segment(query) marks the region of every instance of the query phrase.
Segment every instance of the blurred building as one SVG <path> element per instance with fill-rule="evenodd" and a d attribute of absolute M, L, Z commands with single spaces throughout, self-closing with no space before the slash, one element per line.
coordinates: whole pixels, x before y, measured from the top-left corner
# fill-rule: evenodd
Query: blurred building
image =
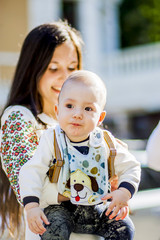
<path fill-rule="evenodd" d="M 160 43 L 131 48 L 123 50 L 119 48 L 120 44 L 119 11 L 119 7 L 123 0 L 29 0 L 0 0 L 0 82 L 0 109 L 1 111 L 6 101 L 8 92 L 18 58 L 22 43 L 27 33 L 34 27 L 42 23 L 65 18 L 75 27 L 80 30 L 85 43 L 84 50 L 84 68 L 91 70 L 100 75 L 105 82 L 108 90 L 108 99 L 106 107 L 107 115 L 105 123 L 118 137 L 129 138 L 140 138 L 144 139 L 148 137 L 150 133 L 160 118 L 160 96 L 159 92 L 160 84 Z"/>

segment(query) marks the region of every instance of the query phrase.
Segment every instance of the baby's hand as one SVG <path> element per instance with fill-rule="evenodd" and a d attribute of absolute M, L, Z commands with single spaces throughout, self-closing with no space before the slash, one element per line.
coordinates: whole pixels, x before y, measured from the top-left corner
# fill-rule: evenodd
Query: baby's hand
<path fill-rule="evenodd" d="M 46 230 L 46 229 L 43 225 L 43 221 L 45 224 L 49 224 L 49 223 L 46 216 L 45 215 L 37 203 L 34 204 L 34 206 L 30 207 L 26 206 L 30 204 L 30 203 L 26 205 L 25 209 L 27 214 L 27 219 L 29 228 L 33 233 L 42 235 Z"/>
<path fill-rule="evenodd" d="M 106 212 L 107 217 L 112 211 L 113 211 L 109 218 L 110 219 L 114 218 L 116 216 L 115 220 L 123 219 L 127 216 L 128 212 L 128 202 L 131 196 L 130 192 L 126 189 L 124 188 L 120 188 L 106 195 L 101 199 L 104 201 L 105 201 L 109 199 L 113 199 L 112 200 Z"/>
<path fill-rule="evenodd" d="M 122 207 L 119 211 L 115 219 L 116 221 L 117 219 L 117 221 L 121 219 L 122 220 L 128 215 L 129 211 L 129 207 L 127 206 L 123 207 Z M 110 216 L 109 216 L 110 219 L 114 218 Z"/>

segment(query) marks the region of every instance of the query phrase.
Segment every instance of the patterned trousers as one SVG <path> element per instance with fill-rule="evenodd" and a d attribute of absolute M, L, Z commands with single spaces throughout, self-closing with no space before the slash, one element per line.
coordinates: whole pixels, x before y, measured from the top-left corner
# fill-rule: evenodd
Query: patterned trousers
<path fill-rule="evenodd" d="M 116 221 L 115 219 L 110 220 L 105 214 L 106 207 L 103 203 L 94 206 L 90 206 L 74 205 L 69 201 L 61 203 L 60 205 L 52 205 L 44 209 L 44 212 L 48 219 L 51 225 L 45 225 L 47 230 L 41 237 L 42 240 L 69 240 L 71 232 L 78 233 L 93 234 L 98 235 L 102 237 L 106 240 L 133 240 L 134 234 L 134 226 L 130 218 L 128 216 L 123 220 Z"/>

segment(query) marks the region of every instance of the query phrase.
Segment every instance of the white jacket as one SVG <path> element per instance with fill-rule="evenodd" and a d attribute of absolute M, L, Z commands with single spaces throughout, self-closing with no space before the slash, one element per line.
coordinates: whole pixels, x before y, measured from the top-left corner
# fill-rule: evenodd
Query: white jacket
<path fill-rule="evenodd" d="M 48 187 L 45 191 L 44 183 L 46 187 L 48 177 L 46 175 L 50 165 L 50 162 L 55 158 L 54 153 L 54 140 L 53 129 L 51 128 L 46 130 L 41 137 L 39 145 L 31 161 L 27 162 L 21 169 L 20 174 L 20 191 L 22 199 L 26 197 L 34 196 L 41 200 L 40 202 L 42 207 L 47 207 L 45 206 L 46 202 L 49 205 L 54 203 L 51 200 L 53 195 L 57 194 L 57 189 L 55 189 L 55 185 L 53 182 L 53 189 L 51 188 L 49 193 L 48 191 Z M 118 177 L 119 181 L 119 185 L 123 183 L 129 183 L 129 185 L 133 186 L 135 192 L 137 191 L 140 178 L 140 164 L 135 158 L 128 150 L 126 147 L 121 144 L 111 135 L 116 147 L 117 153 L 115 160 L 115 172 Z M 44 202 L 44 189 L 46 197 L 48 193 L 48 197 Z M 108 153 L 109 155 L 109 148 Z M 55 203 L 56 205 L 56 200 Z"/>

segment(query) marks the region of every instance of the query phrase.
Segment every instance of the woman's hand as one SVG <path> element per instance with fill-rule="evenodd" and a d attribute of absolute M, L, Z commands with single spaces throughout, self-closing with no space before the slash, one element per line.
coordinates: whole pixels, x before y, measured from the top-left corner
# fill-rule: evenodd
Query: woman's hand
<path fill-rule="evenodd" d="M 107 217 L 110 213 L 111 213 L 111 216 L 110 214 L 109 219 L 113 219 L 115 217 L 116 220 L 123 219 L 127 216 L 128 212 L 128 202 L 131 197 L 131 195 L 129 191 L 127 189 L 123 188 L 120 188 L 106 195 L 101 199 L 104 201 L 105 201 L 109 199 L 113 199 L 112 200 L 106 212 Z M 112 214 L 111 212 L 112 211 Z"/>
<path fill-rule="evenodd" d="M 46 230 L 46 229 L 43 225 L 43 221 L 45 224 L 49 224 L 49 222 L 47 218 L 39 206 L 39 204 L 37 203 L 30 203 L 25 206 L 25 210 L 27 214 L 27 219 L 29 228 L 33 233 L 42 235 Z"/>

